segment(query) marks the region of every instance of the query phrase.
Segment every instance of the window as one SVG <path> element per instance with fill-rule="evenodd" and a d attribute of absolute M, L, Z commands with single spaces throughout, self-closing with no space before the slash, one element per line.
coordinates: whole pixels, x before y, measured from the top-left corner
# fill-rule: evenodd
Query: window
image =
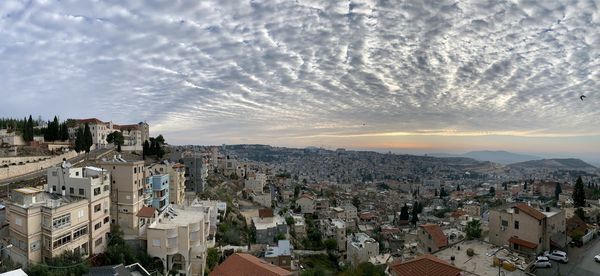
<path fill-rule="evenodd" d="M 100 194 L 101 192 L 101 188 L 99 187 L 97 188 L 95 188 L 94 191 L 94 196 L 96 196 Z"/>
<path fill-rule="evenodd" d="M 103 238 L 101 237 L 95 241 L 95 246 L 99 246 L 102 245 L 103 241 Z"/>
<path fill-rule="evenodd" d="M 84 210 L 82 209 L 83 210 L 79 210 L 78 214 L 78 218 L 82 218 L 84 215 Z"/>
<path fill-rule="evenodd" d="M 507 227 L 508 225 L 508 221 L 506 220 L 502 220 L 501 223 L 501 225 Z"/>
<path fill-rule="evenodd" d="M 101 211 L 101 204 L 98 204 L 94 206 L 94 213 Z"/>
<path fill-rule="evenodd" d="M 100 222 L 96 224 L 95 223 L 94 230 L 98 230 L 100 227 L 101 229 L 102 223 L 103 222 Z"/>
<path fill-rule="evenodd" d="M 85 195 L 85 193 L 84 189 L 80 188 L 79 191 L 79 195 Z"/>
<path fill-rule="evenodd" d="M 54 171 L 51 173 L 53 174 L 51 175 L 56 177 L 57 176 L 57 172 L 55 171 Z"/>
<path fill-rule="evenodd" d="M 16 218 L 15 219 L 15 224 L 19 226 L 22 226 L 23 224 L 23 219 L 18 217 Z"/>
<path fill-rule="evenodd" d="M 74 188 L 72 187 L 69 188 L 69 193 L 72 194 L 74 194 Z"/>
<path fill-rule="evenodd" d="M 56 229 L 71 225 L 70 224 L 70 214 L 67 214 L 53 219 L 53 228 Z"/>
<path fill-rule="evenodd" d="M 82 227 L 74 231 L 73 236 L 73 240 L 75 240 L 82 236 L 87 234 L 88 232 L 88 230 L 87 225 Z"/>
<path fill-rule="evenodd" d="M 161 243 L 160 239 L 153 239 L 153 246 L 158 247 L 162 246 L 161 245 Z"/>
<path fill-rule="evenodd" d="M 109 186 L 108 185 L 104 185 L 103 190 L 105 191 L 109 191 Z"/>
<path fill-rule="evenodd" d="M 106 223 L 104 224 L 109 223 L 109 217 L 108 216 L 104 218 L 104 223 Z"/>
<path fill-rule="evenodd" d="M 543 243 L 542 242 L 542 238 L 540 236 L 539 240 L 539 244 Z"/>
<path fill-rule="evenodd" d="M 53 241 L 53 249 L 55 249 L 64 245 L 70 242 L 71 240 L 71 234 L 69 233 L 58 238 Z"/>
<path fill-rule="evenodd" d="M 514 224 L 514 229 L 519 229 L 519 221 L 515 221 Z"/>
<path fill-rule="evenodd" d="M 76 172 L 75 175 L 78 176 L 79 176 L 79 172 Z"/>
<path fill-rule="evenodd" d="M 515 214 L 519 214 L 519 209 L 517 208 L 514 209 Z"/>
<path fill-rule="evenodd" d="M 134 173 L 137 173 L 137 167 L 134 167 Z"/>
<path fill-rule="evenodd" d="M 57 191 L 57 188 L 54 184 L 52 187 L 52 191 L 55 192 Z"/>

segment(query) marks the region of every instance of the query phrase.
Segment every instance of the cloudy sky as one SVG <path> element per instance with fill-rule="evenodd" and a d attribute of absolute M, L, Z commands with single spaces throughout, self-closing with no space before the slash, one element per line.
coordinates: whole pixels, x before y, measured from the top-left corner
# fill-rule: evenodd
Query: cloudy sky
<path fill-rule="evenodd" d="M 112 1 L 42 0 L 22 1 L 0 0 L 0 116 L 22 117 L 28 114 L 66 118 L 96 117 L 118 123 L 149 122 L 153 134 L 163 133 L 169 143 L 181 144 L 259 143 L 292 146 L 318 146 L 379 149 L 409 152 L 459 152 L 477 149 L 501 149 L 522 152 L 547 152 L 561 154 L 600 154 L 600 20 L 599 3 L 583 0 L 557 1 L 527 1 L 479 0 L 467 1 L 305 0 L 283 1 L 266 0 Z M 578 98 L 581 94 L 588 95 L 584 102 Z"/>

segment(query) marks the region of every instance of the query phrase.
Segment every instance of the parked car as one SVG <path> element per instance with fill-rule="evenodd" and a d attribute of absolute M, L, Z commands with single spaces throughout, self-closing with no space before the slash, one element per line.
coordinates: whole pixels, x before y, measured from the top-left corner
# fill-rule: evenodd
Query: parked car
<path fill-rule="evenodd" d="M 551 251 L 546 251 L 544 252 L 544 256 L 549 258 L 550 260 L 564 262 L 562 263 L 566 263 L 568 262 L 568 258 L 566 253 L 562 251 L 558 250 L 555 250 Z"/>
<path fill-rule="evenodd" d="M 552 266 L 552 265 L 548 257 L 542 256 L 538 256 L 536 259 L 535 264 L 534 262 L 535 267 L 540 268 L 548 268 Z"/>
<path fill-rule="evenodd" d="M 594 259 L 596 262 L 600 262 L 600 254 L 599 254 L 595 256 L 594 255 Z"/>

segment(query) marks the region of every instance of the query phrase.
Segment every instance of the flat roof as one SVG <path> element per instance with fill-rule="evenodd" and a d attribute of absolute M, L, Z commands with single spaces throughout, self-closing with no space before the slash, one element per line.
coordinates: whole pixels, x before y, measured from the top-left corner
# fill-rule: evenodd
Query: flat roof
<path fill-rule="evenodd" d="M 14 189 L 14 191 L 25 194 L 36 194 L 44 191 L 42 190 L 37 188 L 31 187 L 24 187 L 26 188 L 22 188 Z"/>
<path fill-rule="evenodd" d="M 164 212 L 163 210 L 164 216 L 152 223 L 149 227 L 151 229 L 173 229 L 173 226 L 188 226 L 190 223 L 203 222 L 205 217 L 199 214 L 204 214 L 204 209 L 195 207 L 185 207 L 185 209 L 171 205 Z"/>

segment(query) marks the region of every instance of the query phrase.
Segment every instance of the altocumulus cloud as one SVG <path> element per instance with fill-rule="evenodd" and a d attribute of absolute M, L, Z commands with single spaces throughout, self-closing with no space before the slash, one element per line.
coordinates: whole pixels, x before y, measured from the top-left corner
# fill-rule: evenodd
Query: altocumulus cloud
<path fill-rule="evenodd" d="M 592 1 L 579 0 L 561 1 L 420 1 L 317 0 L 277 1 L 195 1 L 8 1 L 0 1 L 0 76 L 3 116 L 33 114 L 85 117 L 94 116 L 119 122 L 149 121 L 155 131 L 170 134 L 171 142 L 196 143 L 282 141 L 304 137 L 347 137 L 423 134 L 457 135 L 500 134 L 532 136 L 553 136 L 598 134 L 600 129 L 599 57 L 600 51 L 600 15 L 598 6 Z M 579 94 L 589 95 L 585 102 L 578 101 Z"/>

